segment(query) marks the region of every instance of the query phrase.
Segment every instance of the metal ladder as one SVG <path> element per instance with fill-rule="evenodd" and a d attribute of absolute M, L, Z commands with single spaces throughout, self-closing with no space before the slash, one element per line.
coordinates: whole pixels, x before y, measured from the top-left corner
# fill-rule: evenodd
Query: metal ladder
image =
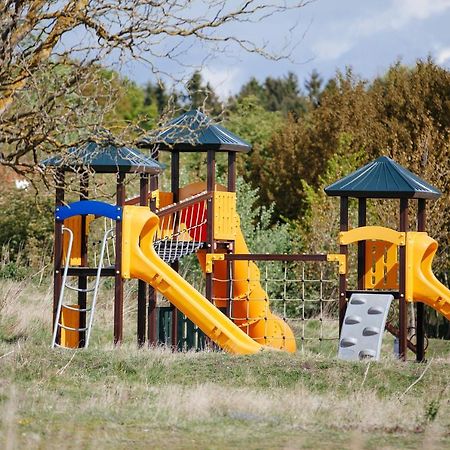
<path fill-rule="evenodd" d="M 113 228 L 106 231 L 103 237 L 95 281 L 93 287 L 84 289 L 75 287 L 67 284 L 68 273 L 73 243 L 73 233 L 71 229 L 63 226 L 62 233 L 67 232 L 69 236 L 69 242 L 66 257 L 62 280 L 62 285 L 59 297 L 53 333 L 51 348 L 57 347 L 68 348 L 61 345 L 56 342 L 59 330 L 62 328 L 69 331 L 86 331 L 85 345 L 84 348 L 88 348 L 94 317 L 95 308 L 97 300 L 102 268 L 103 268 L 103 261 L 109 235 L 113 233 Z M 75 308 L 69 305 L 63 303 L 64 298 L 65 288 L 67 288 L 79 292 L 93 292 L 92 303 L 90 307 L 82 308 Z M 82 313 L 89 313 L 89 320 L 87 326 L 75 328 L 60 324 L 62 308 L 75 311 Z"/>

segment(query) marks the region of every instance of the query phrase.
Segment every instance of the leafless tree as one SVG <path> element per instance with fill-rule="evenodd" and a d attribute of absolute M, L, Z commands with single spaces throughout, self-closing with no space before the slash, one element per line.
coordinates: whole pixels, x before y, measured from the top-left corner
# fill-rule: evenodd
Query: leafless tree
<path fill-rule="evenodd" d="M 163 1 L 139 0 L 2 0 L 0 8 L 0 164 L 12 167 L 20 173 L 32 172 L 44 153 L 55 153 L 76 143 L 91 133 L 94 126 L 102 125 L 104 116 L 114 105 L 114 86 L 107 77 L 101 75 L 98 67 L 108 67 L 141 59 L 155 76 L 177 76 L 189 62 L 188 54 L 194 47 L 203 46 L 205 57 L 219 51 L 228 52 L 238 48 L 270 58 L 277 59 L 288 57 L 294 40 L 284 49 L 272 49 L 266 44 L 271 41 L 269 35 L 256 40 L 246 38 L 248 27 L 255 23 L 269 21 L 276 15 L 282 15 L 305 6 L 310 0 L 278 0 L 175 0 Z M 167 68 L 168 59 L 171 63 L 170 74 Z M 178 72 L 173 67 L 178 64 Z"/>

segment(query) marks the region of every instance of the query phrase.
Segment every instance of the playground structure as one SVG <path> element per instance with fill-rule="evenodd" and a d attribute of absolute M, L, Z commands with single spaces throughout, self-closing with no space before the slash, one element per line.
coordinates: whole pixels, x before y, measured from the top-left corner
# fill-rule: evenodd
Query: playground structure
<path fill-rule="evenodd" d="M 137 344 L 161 342 L 161 315 L 157 303 L 157 292 L 170 302 L 170 344 L 179 348 L 180 321 L 185 316 L 213 342 L 230 353 L 251 354 L 267 347 L 293 352 L 305 338 L 305 305 L 307 298 L 304 287 L 307 277 L 304 272 L 297 280 L 302 284 L 302 292 L 289 299 L 286 290 L 287 276 L 280 280 L 284 285 L 280 306 L 268 295 L 267 274 L 262 275 L 256 263 L 276 261 L 284 265 L 285 273 L 287 263 L 333 265 L 338 271 L 339 333 L 343 332 L 340 346 L 353 355 L 350 359 L 378 357 L 388 306 L 378 327 L 361 327 L 362 336 L 353 336 L 346 312 L 347 306 L 362 298 L 377 302 L 380 295 L 399 302 L 399 329 L 387 323 L 387 330 L 399 337 L 400 357 L 406 360 L 407 348 L 414 351 L 418 361 L 424 360 L 423 302 L 450 318 L 450 293 L 431 273 L 431 264 L 437 245 L 425 232 L 425 200 L 439 197 L 438 191 L 388 158 L 381 158 L 328 187 L 327 194 L 341 196 L 340 249 L 339 254 L 291 255 L 250 254 L 240 229 L 236 206 L 236 152 L 248 152 L 251 146 L 197 111 L 191 111 L 170 122 L 163 133 L 143 140 L 141 146 L 151 148 L 153 160 L 135 150 L 91 143 L 81 149 L 76 149 L 64 159 L 50 158 L 43 164 L 56 167 L 55 256 L 53 346 L 84 347 L 88 345 L 94 318 L 95 305 L 101 277 L 114 276 L 114 342 L 119 345 L 123 336 L 123 282 L 131 277 L 139 279 L 137 307 Z M 366 224 L 366 198 L 400 198 L 400 231 Z M 89 174 L 87 170 L 117 174 L 116 206 L 87 199 Z M 207 152 L 206 182 L 180 187 L 180 152 Z M 101 216 L 115 222 L 112 228 L 104 231 L 97 267 L 88 267 L 87 234 L 90 222 Z M 205 275 L 206 287 L 204 296 L 177 273 L 179 259 L 195 253 Z M 64 205 L 64 174 L 67 170 L 80 172 L 80 201 Z M 157 162 L 160 151 L 169 151 L 171 158 L 171 192 L 160 192 L 157 178 L 164 168 Z M 358 289 L 348 290 L 348 245 L 358 243 Z M 139 198 L 125 200 L 125 176 L 127 172 L 141 173 Z M 216 185 L 216 152 L 226 152 L 228 160 L 227 187 Z M 417 301 L 416 345 L 408 340 L 407 302 Z M 78 305 L 70 305 L 63 303 L 69 276 L 77 278 Z M 418 232 L 408 231 L 408 202 L 410 198 L 418 200 Z M 349 231 L 348 209 L 351 196 L 358 198 L 358 227 Z M 112 238 L 115 245 L 115 266 L 105 266 L 103 262 L 107 244 Z M 321 328 L 324 317 L 322 309 L 328 298 L 322 291 L 327 280 L 321 273 L 318 280 Z M 369 336 L 378 351 L 352 351 Z M 302 321 L 302 335 L 296 336 L 295 319 Z M 296 301 L 293 317 L 288 317 L 287 308 Z M 365 325 L 369 308 L 358 323 Z M 88 287 L 88 277 L 94 277 L 93 288 Z M 90 290 L 93 297 L 89 305 L 86 296 Z"/>

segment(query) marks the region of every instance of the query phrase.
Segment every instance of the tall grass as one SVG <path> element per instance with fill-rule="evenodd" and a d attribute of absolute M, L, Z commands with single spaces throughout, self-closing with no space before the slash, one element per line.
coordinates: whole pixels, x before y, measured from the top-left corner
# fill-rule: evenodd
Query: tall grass
<path fill-rule="evenodd" d="M 424 375 L 424 365 L 399 362 L 386 350 L 381 362 L 354 364 L 337 361 L 334 353 L 299 353 L 292 355 L 276 352 L 247 357 L 237 357 L 217 352 L 190 352 L 176 354 L 165 348 L 137 349 L 135 342 L 135 283 L 127 284 L 124 346 L 115 350 L 112 345 L 112 291 L 105 283 L 101 293 L 91 349 L 74 351 L 54 350 L 49 349 L 51 330 L 51 281 L 48 277 L 41 285 L 37 280 L 0 280 L 0 446 L 7 448 L 45 449 L 51 448 L 299 448 L 447 448 L 450 444 L 450 361 L 448 345 L 435 354 Z"/>

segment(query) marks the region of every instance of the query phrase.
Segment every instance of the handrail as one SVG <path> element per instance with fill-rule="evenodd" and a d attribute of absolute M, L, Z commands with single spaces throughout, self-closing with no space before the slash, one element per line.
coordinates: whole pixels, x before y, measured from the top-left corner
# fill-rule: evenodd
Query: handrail
<path fill-rule="evenodd" d="M 122 218 L 122 208 L 116 205 L 112 205 L 104 202 L 93 200 L 83 200 L 71 203 L 65 206 L 58 206 L 55 210 L 55 217 L 57 221 L 62 221 L 68 218 L 79 215 L 86 215 L 93 214 L 97 217 L 103 216 L 119 222 Z"/>
<path fill-rule="evenodd" d="M 399 232 L 389 228 L 378 226 L 363 226 L 347 231 L 340 232 L 339 237 L 339 241 L 340 245 L 347 245 L 356 242 L 370 240 L 375 240 L 386 241 L 399 246 L 404 246 L 406 241 L 406 232 Z"/>
<path fill-rule="evenodd" d="M 213 197 L 213 192 L 204 192 L 200 193 L 179 202 L 164 207 L 156 211 L 156 215 L 160 217 L 172 214 L 186 207 L 196 203 L 203 200 L 208 199 Z M 124 205 L 138 205 L 140 202 L 141 196 L 136 196 L 125 201 Z M 152 194 L 150 191 L 146 196 L 146 201 L 150 199 Z"/>
<path fill-rule="evenodd" d="M 155 213 L 159 218 L 167 216 L 173 214 L 182 210 L 187 207 L 191 206 L 200 202 L 206 200 L 213 198 L 213 192 L 202 192 L 179 202 L 162 208 L 156 211 Z"/>
<path fill-rule="evenodd" d="M 131 205 L 131 206 L 140 204 L 141 198 L 140 196 L 137 196 L 124 201 L 124 205 Z M 152 194 L 152 192 L 148 192 L 146 195 L 145 201 L 147 201 L 151 198 Z"/>

